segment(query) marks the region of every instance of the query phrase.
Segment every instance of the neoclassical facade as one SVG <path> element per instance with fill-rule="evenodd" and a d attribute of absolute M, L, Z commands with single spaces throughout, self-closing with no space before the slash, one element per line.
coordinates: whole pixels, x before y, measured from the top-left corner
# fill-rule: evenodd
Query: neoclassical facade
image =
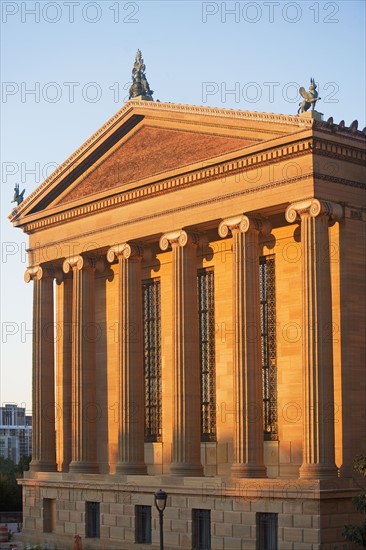
<path fill-rule="evenodd" d="M 349 548 L 342 539 L 343 524 L 359 521 L 350 500 L 358 491 L 352 472 L 353 457 L 364 449 L 366 437 L 366 389 L 364 337 L 365 293 L 365 131 L 323 120 L 317 111 L 293 116 L 180 105 L 132 99 L 10 214 L 11 222 L 29 235 L 29 266 L 24 277 L 33 287 L 33 458 L 30 471 L 22 481 L 24 500 L 23 539 L 70 548 L 75 535 L 80 534 L 84 548 L 106 549 L 159 547 L 159 525 L 153 495 L 160 487 L 169 494 L 164 518 L 165 548 L 299 550 Z"/>

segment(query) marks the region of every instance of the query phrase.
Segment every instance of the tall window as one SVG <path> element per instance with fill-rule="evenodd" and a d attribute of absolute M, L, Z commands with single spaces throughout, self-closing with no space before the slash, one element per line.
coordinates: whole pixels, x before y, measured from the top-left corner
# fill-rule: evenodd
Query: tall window
<path fill-rule="evenodd" d="M 260 309 L 261 331 L 261 344 L 263 387 L 264 436 L 265 440 L 277 440 L 278 436 L 277 425 L 277 383 L 276 360 L 276 314 L 275 291 L 275 259 L 273 255 L 268 256 L 262 256 L 260 259 Z"/>
<path fill-rule="evenodd" d="M 256 546 L 257 550 L 277 550 L 278 546 L 277 542 L 278 534 L 278 514 L 274 513 L 256 513 L 256 529 L 257 533 L 256 542 Z"/>
<path fill-rule="evenodd" d="M 210 509 L 192 509 L 192 548 L 195 550 L 211 550 L 211 532 Z"/>
<path fill-rule="evenodd" d="M 144 360 L 145 394 L 145 441 L 156 442 L 161 440 L 161 332 L 160 309 L 160 280 L 149 280 L 143 281 L 142 289 L 143 295 L 143 316 Z"/>
<path fill-rule="evenodd" d="M 152 528 L 151 513 L 151 506 L 145 505 L 135 505 L 135 542 L 142 544 L 151 544 L 152 540 L 151 533 Z"/>
<path fill-rule="evenodd" d="M 43 501 L 43 531 L 51 533 L 55 531 L 56 525 L 56 500 L 52 499 L 44 498 Z"/>
<path fill-rule="evenodd" d="M 86 516 L 86 537 L 91 538 L 100 538 L 100 502 L 85 502 Z"/>
<path fill-rule="evenodd" d="M 200 345 L 201 385 L 201 441 L 216 441 L 216 411 L 215 388 L 215 332 L 214 309 L 214 273 L 213 269 L 202 269 L 198 271 L 198 302 Z"/>

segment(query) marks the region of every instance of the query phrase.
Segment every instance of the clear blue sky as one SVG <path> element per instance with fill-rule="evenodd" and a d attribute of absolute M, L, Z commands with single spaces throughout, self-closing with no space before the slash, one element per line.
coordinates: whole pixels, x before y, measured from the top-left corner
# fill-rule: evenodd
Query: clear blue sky
<path fill-rule="evenodd" d="M 1 67 L 2 87 L 1 110 L 2 119 L 1 134 L 1 232 L 2 244 L 1 267 L 1 344 L 0 401 L 31 405 L 31 337 L 32 285 L 23 283 L 26 260 L 27 236 L 12 227 L 7 218 L 12 206 L 14 184 L 18 182 L 27 195 L 113 114 L 118 110 L 126 99 L 135 52 L 140 47 L 147 67 L 147 76 L 155 98 L 162 101 L 289 114 L 295 114 L 299 103 L 298 86 L 308 87 L 310 77 L 315 77 L 322 100 L 317 108 L 327 117 L 333 116 L 336 123 L 343 118 L 348 126 L 356 118 L 362 130 L 365 125 L 365 3 L 361 1 L 270 1 L 266 2 L 136 1 L 9 1 L 1 0 Z"/>

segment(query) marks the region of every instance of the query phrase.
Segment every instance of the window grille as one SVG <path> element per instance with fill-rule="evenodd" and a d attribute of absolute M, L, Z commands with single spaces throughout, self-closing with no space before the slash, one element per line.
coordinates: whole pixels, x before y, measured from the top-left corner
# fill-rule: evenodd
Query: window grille
<path fill-rule="evenodd" d="M 213 269 L 200 269 L 198 272 L 198 300 L 199 322 L 200 348 L 201 386 L 201 441 L 216 441 L 216 409 L 215 386 L 215 330 L 214 307 L 214 273 Z"/>
<path fill-rule="evenodd" d="M 278 539 L 278 514 L 274 513 L 256 513 L 256 529 L 257 533 L 256 542 L 256 550 L 277 550 L 278 548 L 277 537 Z"/>
<path fill-rule="evenodd" d="M 192 509 L 192 550 L 211 550 L 211 531 L 210 510 L 204 509 Z"/>
<path fill-rule="evenodd" d="M 277 355 L 276 350 L 276 312 L 275 289 L 275 259 L 272 254 L 271 256 L 262 256 L 260 259 L 260 312 L 261 334 L 261 345 L 263 388 L 264 436 L 265 440 L 277 440 L 278 436 L 277 423 L 277 378 L 276 359 Z"/>
<path fill-rule="evenodd" d="M 143 316 L 144 360 L 145 394 L 145 441 L 150 442 L 156 442 L 161 441 L 161 327 L 160 310 L 161 306 L 160 289 L 160 280 L 145 280 L 142 285 L 143 299 Z"/>
<path fill-rule="evenodd" d="M 86 510 L 86 537 L 91 538 L 100 538 L 100 502 L 85 502 Z"/>
<path fill-rule="evenodd" d="M 151 529 L 152 531 L 151 512 L 151 506 L 143 505 L 135 505 L 135 542 L 142 544 L 151 544 L 152 540 Z"/>

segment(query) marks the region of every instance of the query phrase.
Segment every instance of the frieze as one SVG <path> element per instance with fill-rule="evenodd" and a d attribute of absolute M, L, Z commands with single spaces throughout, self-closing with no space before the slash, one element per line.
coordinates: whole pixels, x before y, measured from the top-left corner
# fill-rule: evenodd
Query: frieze
<path fill-rule="evenodd" d="M 290 185 L 294 183 L 304 181 L 310 178 L 313 178 L 313 173 L 309 172 L 300 176 L 296 176 L 275 182 L 268 183 L 260 187 L 257 186 L 226 194 L 199 201 L 182 206 L 161 211 L 148 215 L 144 215 L 139 217 L 133 218 L 103 227 L 97 228 L 77 235 L 80 238 L 88 237 L 108 231 L 144 221 L 157 219 L 163 215 L 168 216 L 180 212 L 189 211 L 206 205 L 213 204 L 227 200 L 238 198 L 266 190 L 270 190 L 276 188 L 286 185 Z M 52 241 L 52 245 L 64 244 L 66 239 L 61 239 L 56 241 Z M 37 246 L 37 253 L 44 248 Z M 59 223 L 63 223 L 61 219 Z M 29 249 L 30 253 L 33 250 Z"/>

